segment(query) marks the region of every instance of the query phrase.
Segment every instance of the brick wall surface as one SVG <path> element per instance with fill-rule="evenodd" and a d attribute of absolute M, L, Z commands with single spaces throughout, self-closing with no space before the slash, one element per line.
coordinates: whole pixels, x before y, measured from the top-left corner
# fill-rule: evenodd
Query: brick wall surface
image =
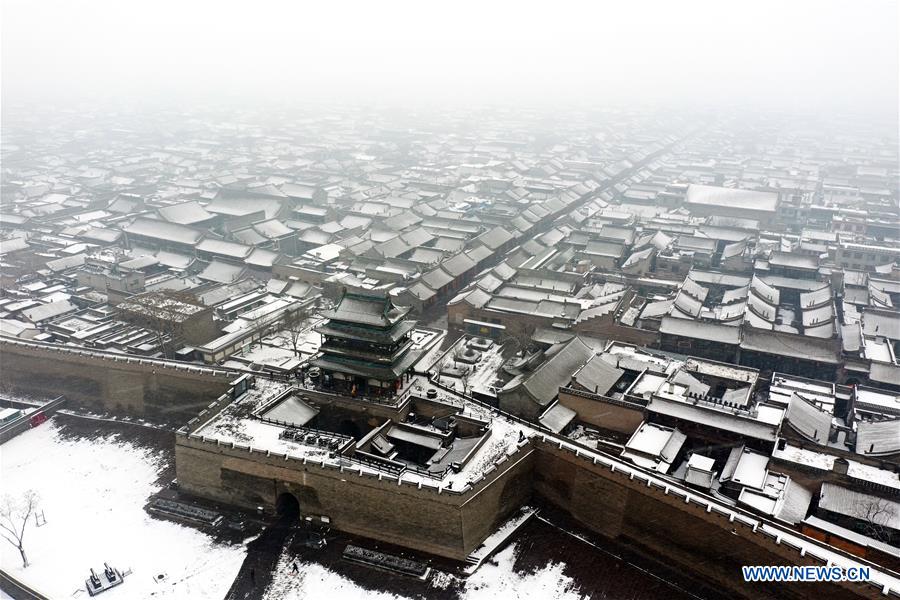
<path fill-rule="evenodd" d="M 606 430 L 616 432 L 627 438 L 634 432 L 644 419 L 644 412 L 636 406 L 630 407 L 590 398 L 561 390 L 559 396 L 559 402 L 565 406 L 577 412 L 577 420 Z"/>
<path fill-rule="evenodd" d="M 752 598 L 885 598 L 878 586 L 857 583 L 751 584 L 742 582 L 740 567 L 744 565 L 825 565 L 810 555 L 804 555 L 786 543 L 779 543 L 738 520 L 733 520 L 694 502 L 685 502 L 684 497 L 670 493 L 601 464 L 595 464 L 588 458 L 560 448 L 550 440 L 537 442 L 538 458 L 535 470 L 535 494 L 565 510 L 591 530 L 640 549 L 649 555 L 700 577 L 741 597 Z"/>
<path fill-rule="evenodd" d="M 72 404 L 92 410 L 158 418 L 176 422 L 188 420 L 227 390 L 235 374 L 179 365 L 124 357 L 111 357 L 60 350 L 53 346 L 25 345 L 3 343 L 0 347 L 0 384 L 7 392 L 33 396 L 55 397 L 64 394 Z"/>
<path fill-rule="evenodd" d="M 533 449 L 526 445 L 466 494 L 406 483 L 400 485 L 395 478 L 380 478 L 350 469 L 343 470 L 256 451 L 250 451 L 179 435 L 176 441 L 176 472 L 180 489 L 192 494 L 251 509 L 260 507 L 273 512 L 280 494 L 287 492 L 296 496 L 303 514 L 329 516 L 334 526 L 340 530 L 461 560 L 474 550 L 507 517 L 530 498 Z"/>

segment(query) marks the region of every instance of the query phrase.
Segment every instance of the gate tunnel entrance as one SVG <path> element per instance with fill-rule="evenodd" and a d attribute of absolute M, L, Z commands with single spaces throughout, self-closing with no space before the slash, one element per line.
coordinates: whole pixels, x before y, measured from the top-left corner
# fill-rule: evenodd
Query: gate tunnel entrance
<path fill-rule="evenodd" d="M 296 520 L 300 518 L 300 509 L 298 500 L 292 493 L 284 492 L 279 495 L 276 501 L 276 514 L 283 519 Z"/>

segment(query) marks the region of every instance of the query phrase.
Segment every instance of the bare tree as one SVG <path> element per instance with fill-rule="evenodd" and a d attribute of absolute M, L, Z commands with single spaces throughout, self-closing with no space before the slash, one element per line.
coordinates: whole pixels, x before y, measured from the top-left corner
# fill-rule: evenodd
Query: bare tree
<path fill-rule="evenodd" d="M 461 383 L 464 395 L 468 395 L 470 386 L 470 379 L 472 374 L 472 370 L 468 367 L 464 367 L 461 373 L 459 378 Z"/>
<path fill-rule="evenodd" d="M 24 547 L 24 538 L 25 530 L 29 520 L 34 513 L 39 499 L 38 494 L 33 490 L 27 490 L 18 501 L 7 493 L 0 503 L 0 535 L 19 550 L 23 563 L 23 568 L 29 565 Z"/>
<path fill-rule="evenodd" d="M 299 349 L 303 335 L 307 329 L 308 323 L 308 318 L 310 314 L 308 307 L 304 307 L 293 311 L 286 311 L 281 318 L 278 324 L 280 328 L 284 331 L 295 354 L 298 358 L 300 355 Z"/>
<path fill-rule="evenodd" d="M 894 510 L 890 503 L 884 499 L 872 496 L 869 496 L 865 501 L 861 503 L 860 509 L 864 523 L 865 534 L 882 542 L 890 542 L 891 534 L 888 524 L 895 515 Z"/>
<path fill-rule="evenodd" d="M 520 331 L 509 333 L 504 337 L 500 339 L 498 343 L 501 345 L 512 344 L 510 345 L 515 348 L 516 355 L 520 354 L 525 355 L 530 347 L 532 346 L 532 332 L 528 330 L 520 330 Z"/>

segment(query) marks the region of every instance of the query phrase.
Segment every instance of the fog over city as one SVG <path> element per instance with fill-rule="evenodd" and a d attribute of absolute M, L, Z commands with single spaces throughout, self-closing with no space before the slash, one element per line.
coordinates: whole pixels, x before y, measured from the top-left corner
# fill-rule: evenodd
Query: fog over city
<path fill-rule="evenodd" d="M 187 600 L 656 600 L 900 600 L 900 146 L 898 142 L 898 0 L 694 0 L 544 1 L 0 0 L 0 599 Z"/>
<path fill-rule="evenodd" d="M 114 1 L 3 1 L 3 101 L 64 103 L 79 98 L 171 102 L 186 99 L 305 102 L 316 101 L 369 104 L 481 104 L 540 105 L 626 103 L 709 106 L 736 105 L 808 112 L 844 110 L 893 115 L 898 101 L 898 3 L 892 0 L 759 1 L 735 3 L 711 0 L 608 2 L 358 2 Z"/>

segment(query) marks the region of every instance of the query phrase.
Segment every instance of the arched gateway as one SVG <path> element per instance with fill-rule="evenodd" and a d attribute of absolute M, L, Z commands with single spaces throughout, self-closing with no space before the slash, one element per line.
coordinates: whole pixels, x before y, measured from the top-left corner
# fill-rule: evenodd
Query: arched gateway
<path fill-rule="evenodd" d="M 298 499 L 292 494 L 288 492 L 284 492 L 279 495 L 276 501 L 276 512 L 279 517 L 294 520 L 299 519 L 300 515 L 300 508 Z"/>

